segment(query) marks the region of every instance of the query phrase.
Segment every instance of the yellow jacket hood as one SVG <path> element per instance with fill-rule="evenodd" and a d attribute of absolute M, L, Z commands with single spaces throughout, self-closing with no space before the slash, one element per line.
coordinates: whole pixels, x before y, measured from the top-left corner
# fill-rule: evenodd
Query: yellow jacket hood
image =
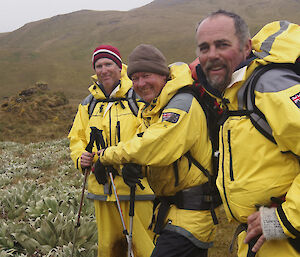
<path fill-rule="evenodd" d="M 278 21 L 267 24 L 252 38 L 252 46 L 254 55 L 259 58 L 255 60 L 258 61 L 262 64 L 266 64 L 266 62 L 283 63 L 294 63 L 300 55 L 300 26 L 296 24 L 291 23 L 287 21 Z"/>
<path fill-rule="evenodd" d="M 170 74 L 166 84 L 163 88 L 159 96 L 152 101 L 150 105 L 151 105 L 155 108 L 149 108 L 149 112 L 147 109 L 145 113 L 147 115 L 153 115 L 161 110 L 170 100 L 177 92 L 179 89 L 185 86 L 190 85 L 194 82 L 191 76 L 191 72 L 188 65 L 184 63 L 180 63 L 178 62 L 170 65 L 169 64 Z"/>

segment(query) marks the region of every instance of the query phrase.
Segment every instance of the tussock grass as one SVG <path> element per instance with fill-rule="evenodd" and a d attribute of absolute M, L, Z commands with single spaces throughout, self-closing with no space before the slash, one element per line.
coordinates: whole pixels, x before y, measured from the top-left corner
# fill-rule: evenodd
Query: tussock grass
<path fill-rule="evenodd" d="M 23 90 L 15 96 L 13 96 L 2 102 L 0 108 L 0 118 L 1 122 L 0 129 L 0 141 L 11 141 L 27 143 L 53 139 L 57 138 L 61 138 L 66 136 L 72 124 L 76 112 L 76 108 L 69 104 L 68 100 L 64 93 L 57 91 L 52 91 L 48 89 L 41 89 L 36 87 Z"/>

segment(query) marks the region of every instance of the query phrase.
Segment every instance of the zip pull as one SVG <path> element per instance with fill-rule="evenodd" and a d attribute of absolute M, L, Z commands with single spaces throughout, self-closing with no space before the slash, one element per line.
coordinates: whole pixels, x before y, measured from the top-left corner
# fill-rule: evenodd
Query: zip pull
<path fill-rule="evenodd" d="M 100 113 L 102 113 L 104 105 L 102 103 L 99 110 Z"/>
<path fill-rule="evenodd" d="M 117 131 L 117 137 L 119 143 L 121 141 L 120 134 L 120 121 L 117 121 L 116 129 Z"/>
<path fill-rule="evenodd" d="M 122 102 L 121 100 L 120 102 L 120 106 L 121 104 L 122 109 L 125 109 L 125 107 L 123 103 Z"/>

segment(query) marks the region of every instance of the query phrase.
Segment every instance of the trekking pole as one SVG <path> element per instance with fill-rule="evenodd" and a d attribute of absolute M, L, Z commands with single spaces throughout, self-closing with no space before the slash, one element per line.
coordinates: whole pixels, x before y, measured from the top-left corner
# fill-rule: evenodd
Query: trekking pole
<path fill-rule="evenodd" d="M 123 228 L 123 233 L 125 236 L 128 244 L 128 246 L 130 241 L 128 233 L 124 219 L 123 211 L 122 210 L 117 192 L 117 190 L 114 181 L 113 175 L 111 171 L 109 171 L 109 175 L 113 189 L 116 200 L 117 206 L 121 220 L 121 221 Z M 104 140 L 101 129 L 99 134 L 97 138 L 96 139 L 100 144 L 102 148 L 102 149 L 106 149 Z M 133 251 L 131 249 L 128 256 L 134 257 Z"/>
<path fill-rule="evenodd" d="M 89 176 L 90 171 L 90 167 L 84 169 L 84 181 L 82 186 L 82 190 L 79 208 L 77 217 L 77 221 L 74 230 L 73 241 L 72 252 L 71 257 L 75 256 L 74 255 L 78 229 L 80 226 L 80 217 L 83 204 L 85 190 L 88 174 Z M 97 131 L 92 128 L 91 127 L 90 140 L 90 141 L 85 149 L 87 151 L 91 153 L 92 153 L 92 150 L 95 139 L 95 134 L 96 132 Z"/>
<path fill-rule="evenodd" d="M 136 186 L 131 186 L 130 189 L 130 206 L 129 213 L 130 223 L 129 234 L 128 251 L 128 257 L 130 257 L 130 254 L 132 250 L 132 242 L 133 224 L 134 210 L 135 192 Z"/>
<path fill-rule="evenodd" d="M 128 245 L 128 257 L 134 257 L 134 255 L 132 249 L 131 250 L 129 246 L 130 244 L 130 237 L 128 233 L 124 219 L 124 217 L 120 203 L 116 188 L 113 177 L 112 173 L 110 172 L 109 174 L 111 181 L 114 193 L 116 200 L 118 210 L 120 215 L 121 221 L 123 228 L 123 234 L 125 235 Z"/>
<path fill-rule="evenodd" d="M 90 171 L 89 169 L 85 169 L 84 181 L 82 186 L 82 190 L 80 202 L 78 213 L 77 220 L 75 227 L 74 235 L 73 238 L 73 242 L 72 253 L 71 257 L 73 257 L 75 249 L 75 247 L 77 236 L 78 229 L 80 226 L 80 216 L 82 208 L 84 196 L 85 190 L 87 179 L 88 176 Z"/>

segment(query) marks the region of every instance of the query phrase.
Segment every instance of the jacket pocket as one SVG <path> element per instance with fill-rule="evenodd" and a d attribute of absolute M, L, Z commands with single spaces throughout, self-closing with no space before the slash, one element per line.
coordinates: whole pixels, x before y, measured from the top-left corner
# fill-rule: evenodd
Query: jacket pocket
<path fill-rule="evenodd" d="M 230 180 L 233 181 L 234 181 L 233 171 L 232 156 L 231 141 L 231 132 L 232 131 L 228 130 L 227 141 L 228 139 L 228 143 L 229 159 L 229 164 Z"/>

